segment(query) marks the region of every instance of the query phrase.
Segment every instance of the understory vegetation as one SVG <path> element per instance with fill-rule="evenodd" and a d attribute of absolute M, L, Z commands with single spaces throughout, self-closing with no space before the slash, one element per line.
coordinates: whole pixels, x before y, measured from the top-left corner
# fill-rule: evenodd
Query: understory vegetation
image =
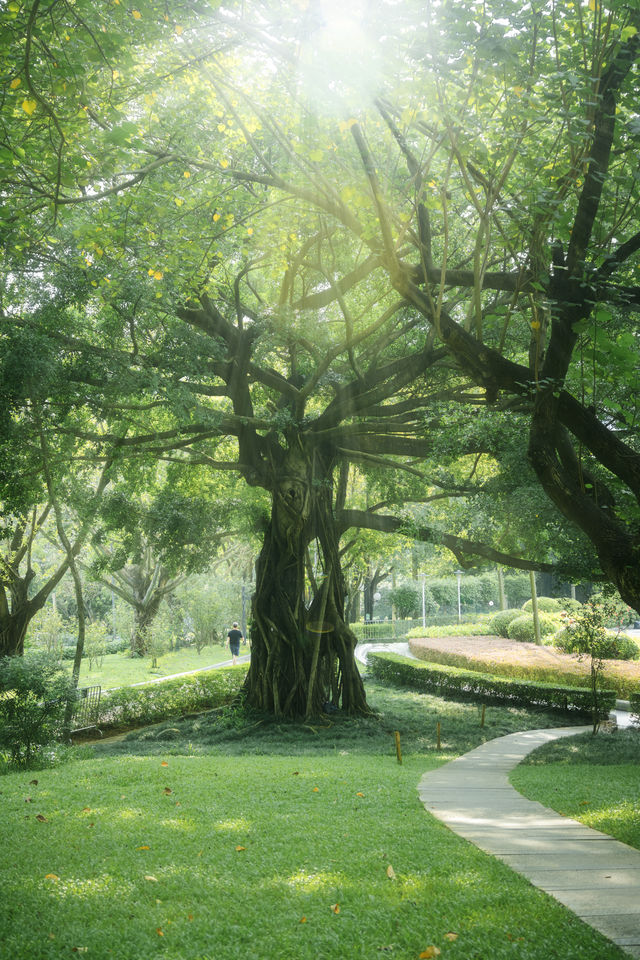
<path fill-rule="evenodd" d="M 52 960 L 80 950 L 99 960 L 120 956 L 126 942 L 128 960 L 160 955 L 177 960 L 205 960 L 276 956 L 285 960 L 364 960 L 380 954 L 411 960 L 435 946 L 443 957 L 543 960 L 555 955 L 567 960 L 623 960 L 624 953 L 498 861 L 459 838 L 424 812 L 415 788 L 422 773 L 490 738 L 526 728 L 558 725 L 558 715 L 502 707 L 488 708 L 482 728 L 479 707 L 367 684 L 368 699 L 378 715 L 358 720 L 339 714 L 321 724 L 277 723 L 257 714 L 243 715 L 235 708 L 138 731 L 123 741 L 75 749 L 75 761 L 40 774 L 14 773 L 2 778 L 4 859 L 0 869 L 6 917 L 0 956 Z M 399 730 L 404 756 L 397 764 L 393 731 Z M 436 750 L 436 723 L 441 725 L 441 751 Z"/>

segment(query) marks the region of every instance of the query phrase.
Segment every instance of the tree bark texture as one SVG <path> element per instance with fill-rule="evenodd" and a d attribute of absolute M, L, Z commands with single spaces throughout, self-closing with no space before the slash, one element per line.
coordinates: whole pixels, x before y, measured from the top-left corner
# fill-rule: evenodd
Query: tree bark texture
<path fill-rule="evenodd" d="M 338 534 L 332 506 L 331 470 L 316 453 L 308 454 L 299 446 L 285 455 L 272 490 L 272 515 L 256 567 L 256 590 L 253 600 L 252 657 L 245 687 L 247 703 L 278 717 L 295 718 L 317 716 L 328 710 L 340 708 L 351 714 L 367 714 L 369 710 L 354 655 L 356 640 L 344 620 L 344 587 L 338 552 Z M 320 561 L 315 594 L 308 608 L 305 604 L 305 554 L 314 539 Z"/>

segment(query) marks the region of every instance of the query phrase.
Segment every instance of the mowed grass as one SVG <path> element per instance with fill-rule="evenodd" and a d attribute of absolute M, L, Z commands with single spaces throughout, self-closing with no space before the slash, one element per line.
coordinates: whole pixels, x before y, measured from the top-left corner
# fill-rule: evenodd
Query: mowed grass
<path fill-rule="evenodd" d="M 610 733 L 600 733 L 596 737 L 586 734 L 566 742 L 556 741 L 538 749 L 513 771 L 510 779 L 515 788 L 524 795 L 640 850 L 640 730 L 621 729 Z"/>
<path fill-rule="evenodd" d="M 623 960 L 623 953 L 517 874 L 459 838 L 425 812 L 415 790 L 422 773 L 483 740 L 512 730 L 559 724 L 559 717 L 497 707 L 488 710 L 484 729 L 477 706 L 444 702 L 424 695 L 372 688 L 369 701 L 380 710 L 379 718 L 358 722 L 336 716 L 332 723 L 301 725 L 265 723 L 255 716 L 247 722 L 235 711 L 140 731 L 123 742 L 76 750 L 79 760 L 51 769 L 10 774 L 0 780 L 2 796 L 0 887 L 4 896 L 0 958 L 60 958 L 80 952 L 91 958 L 198 960 L 335 960 L 383 957 L 415 960 L 432 945 L 446 958 L 489 960 Z M 400 729 L 405 762 L 396 763 L 393 730 Z M 440 720 L 443 751 L 435 750 L 435 721 Z"/>
<path fill-rule="evenodd" d="M 133 658 L 125 653 L 104 655 L 100 667 L 95 659 L 90 670 L 89 658 L 83 658 L 79 682 L 81 686 L 99 685 L 106 689 L 145 682 L 178 673 L 199 670 L 211 665 L 215 665 L 230 659 L 230 654 L 227 648 L 219 645 L 212 645 L 204 648 L 199 655 L 195 649 L 185 648 L 167 653 L 159 659 L 157 667 L 151 668 L 151 658 Z M 248 653 L 248 647 L 242 646 L 241 655 Z"/>

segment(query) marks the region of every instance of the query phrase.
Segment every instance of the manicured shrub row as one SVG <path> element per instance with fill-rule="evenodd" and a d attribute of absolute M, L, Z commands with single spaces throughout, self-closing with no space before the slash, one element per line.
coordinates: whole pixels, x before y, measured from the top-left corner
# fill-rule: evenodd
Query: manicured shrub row
<path fill-rule="evenodd" d="M 118 726 L 156 722 L 177 717 L 186 713 L 214 708 L 229 703 L 241 688 L 248 668 L 245 663 L 226 668 L 218 668 L 179 678 L 138 686 L 123 687 L 103 694 L 100 707 L 98 726 L 102 729 Z"/>
<path fill-rule="evenodd" d="M 630 694 L 630 703 L 633 723 L 640 725 L 640 691 Z"/>
<path fill-rule="evenodd" d="M 493 632 L 490 628 L 487 620 L 464 623 L 439 626 L 416 627 L 408 631 L 406 635 L 408 639 L 426 637 L 471 636 L 484 636 L 491 635 Z"/>
<path fill-rule="evenodd" d="M 456 668 L 411 660 L 392 653 L 382 652 L 368 655 L 368 668 L 373 677 L 383 683 L 407 687 L 439 695 L 508 702 L 513 705 L 542 707 L 592 715 L 591 690 L 503 678 Z M 616 695 L 613 690 L 600 691 L 601 716 L 606 717 L 615 706 Z"/>

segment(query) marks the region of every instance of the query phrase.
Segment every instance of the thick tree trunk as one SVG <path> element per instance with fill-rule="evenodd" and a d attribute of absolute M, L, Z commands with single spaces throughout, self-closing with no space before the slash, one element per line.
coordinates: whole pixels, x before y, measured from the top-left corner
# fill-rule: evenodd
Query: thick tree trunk
<path fill-rule="evenodd" d="M 0 658 L 5 657 L 22 656 L 24 652 L 24 643 L 28 625 L 31 618 L 27 608 L 22 608 L 16 613 L 3 617 L 0 623 Z"/>
<path fill-rule="evenodd" d="M 331 482 L 326 470 L 319 476 L 318 458 L 306 457 L 299 451 L 287 454 L 281 475 L 273 493 L 271 520 L 256 567 L 256 592 L 253 599 L 252 654 L 245 689 L 247 702 L 256 708 L 280 717 L 298 718 L 318 715 L 328 710 L 340 708 L 351 714 L 370 713 L 354 655 L 356 640 L 344 620 L 344 588 L 338 553 L 338 537 L 331 502 Z M 316 540 L 320 563 L 316 593 L 308 609 L 305 605 L 305 553 L 311 540 Z"/>
<path fill-rule="evenodd" d="M 131 657 L 142 657 L 146 655 L 148 644 L 150 628 L 158 612 L 162 597 L 154 598 L 150 602 L 144 605 L 138 604 L 134 605 L 134 622 L 131 639 Z"/>

